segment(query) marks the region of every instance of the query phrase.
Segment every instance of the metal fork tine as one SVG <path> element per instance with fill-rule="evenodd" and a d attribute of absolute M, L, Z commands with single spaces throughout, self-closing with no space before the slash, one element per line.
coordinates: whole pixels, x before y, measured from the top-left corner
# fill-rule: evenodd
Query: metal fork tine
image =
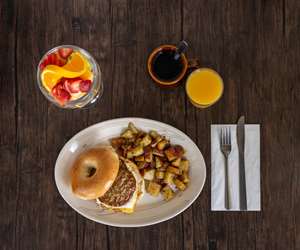
<path fill-rule="evenodd" d="M 221 128 L 221 145 L 223 145 L 223 128 Z"/>
<path fill-rule="evenodd" d="M 227 145 L 231 144 L 230 143 L 230 137 L 229 132 L 229 128 L 227 126 Z"/>
<path fill-rule="evenodd" d="M 232 129 L 228 128 L 229 132 L 229 143 L 231 146 L 231 130 Z"/>
<path fill-rule="evenodd" d="M 222 128 L 221 131 L 221 142 L 223 146 L 225 142 L 224 133 L 224 128 Z"/>

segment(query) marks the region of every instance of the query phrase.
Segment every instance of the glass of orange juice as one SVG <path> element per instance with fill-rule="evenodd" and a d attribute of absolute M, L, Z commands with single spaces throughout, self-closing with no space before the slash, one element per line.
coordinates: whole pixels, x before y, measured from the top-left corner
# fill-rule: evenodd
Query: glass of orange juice
<path fill-rule="evenodd" d="M 199 108 L 206 108 L 216 103 L 221 97 L 223 93 L 224 87 L 223 81 L 219 74 L 215 71 L 209 68 L 198 68 L 191 73 L 188 77 L 186 81 L 186 93 L 191 103 L 195 106 Z"/>

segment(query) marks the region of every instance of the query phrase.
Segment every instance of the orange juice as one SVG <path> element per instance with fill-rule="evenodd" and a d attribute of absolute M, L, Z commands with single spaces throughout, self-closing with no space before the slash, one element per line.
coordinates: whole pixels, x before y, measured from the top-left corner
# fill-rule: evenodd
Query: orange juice
<path fill-rule="evenodd" d="M 186 82 L 186 92 L 192 104 L 197 107 L 204 108 L 210 106 L 216 102 L 222 96 L 223 90 L 223 83 L 222 79 L 219 74 L 215 71 L 211 69 L 206 68 L 202 68 L 196 70 L 191 73 Z"/>

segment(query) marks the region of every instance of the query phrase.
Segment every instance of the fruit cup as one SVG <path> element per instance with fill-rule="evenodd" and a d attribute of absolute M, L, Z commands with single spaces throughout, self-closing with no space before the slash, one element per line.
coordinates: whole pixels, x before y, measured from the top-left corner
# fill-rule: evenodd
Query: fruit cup
<path fill-rule="evenodd" d="M 52 49 L 45 54 L 39 63 L 37 71 L 37 80 L 39 88 L 46 98 L 60 108 L 71 109 L 76 109 L 85 108 L 94 103 L 103 94 L 103 86 L 100 67 L 92 56 L 86 51 L 76 46 L 70 45 L 62 45 Z"/>

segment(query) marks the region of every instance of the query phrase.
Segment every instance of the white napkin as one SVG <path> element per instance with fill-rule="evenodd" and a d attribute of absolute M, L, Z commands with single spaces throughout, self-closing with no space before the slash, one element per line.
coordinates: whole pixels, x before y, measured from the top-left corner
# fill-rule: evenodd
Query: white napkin
<path fill-rule="evenodd" d="M 230 127 L 231 131 L 231 137 L 232 149 L 228 159 L 228 167 L 230 206 L 230 210 L 235 211 L 240 210 L 239 205 L 239 168 L 238 149 L 236 135 L 236 125 L 221 124 L 219 125 L 211 125 L 211 210 L 225 210 L 224 193 L 225 178 L 224 169 L 224 157 L 220 149 L 220 132 L 222 127 Z M 256 124 L 254 125 L 245 125 L 245 170 L 246 180 L 247 202 L 247 208 L 251 211 L 261 211 L 260 178 L 260 125 Z"/>

